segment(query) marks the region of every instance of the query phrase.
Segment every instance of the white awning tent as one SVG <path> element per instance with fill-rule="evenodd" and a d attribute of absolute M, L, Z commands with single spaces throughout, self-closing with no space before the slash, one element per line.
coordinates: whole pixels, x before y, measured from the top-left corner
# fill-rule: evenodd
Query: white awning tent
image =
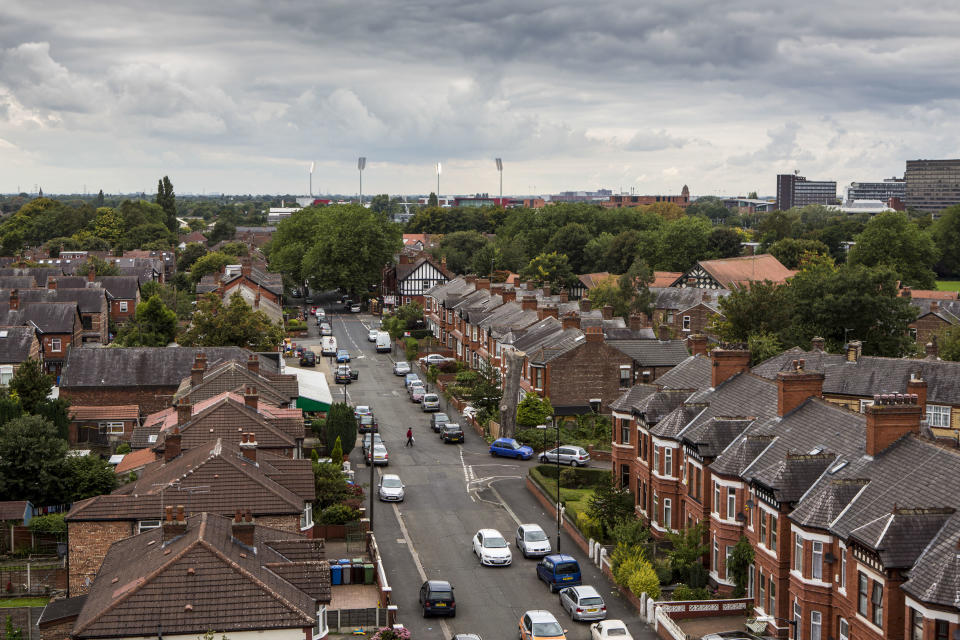
<path fill-rule="evenodd" d="M 299 395 L 296 406 L 304 411 L 315 412 L 328 412 L 332 402 L 332 397 L 325 374 L 323 372 L 294 367 L 288 367 L 284 373 L 293 373 L 297 376 L 299 388 Z"/>

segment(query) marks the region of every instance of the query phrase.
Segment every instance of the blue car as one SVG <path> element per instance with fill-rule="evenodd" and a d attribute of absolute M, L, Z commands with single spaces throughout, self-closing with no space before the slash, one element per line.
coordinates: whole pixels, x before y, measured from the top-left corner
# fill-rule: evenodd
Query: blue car
<path fill-rule="evenodd" d="M 564 554 L 546 555 L 537 565 L 537 573 L 538 579 L 543 580 L 550 588 L 551 593 L 567 586 L 579 586 L 581 582 L 581 572 L 577 560 L 571 556 Z"/>
<path fill-rule="evenodd" d="M 490 455 L 517 458 L 524 460 L 530 459 L 534 454 L 533 448 L 521 444 L 512 438 L 501 438 L 494 441 L 490 446 Z"/>
<path fill-rule="evenodd" d="M 347 363 L 351 360 L 349 352 L 345 349 L 339 349 L 336 354 L 336 363 Z"/>

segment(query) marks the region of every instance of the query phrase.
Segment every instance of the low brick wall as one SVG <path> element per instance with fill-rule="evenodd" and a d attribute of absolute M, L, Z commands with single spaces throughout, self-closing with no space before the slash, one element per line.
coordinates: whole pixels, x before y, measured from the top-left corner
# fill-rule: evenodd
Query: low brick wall
<path fill-rule="evenodd" d="M 525 480 L 527 488 L 553 517 L 555 521 L 557 515 L 557 511 L 550 496 L 545 493 L 528 475 Z M 589 555 L 590 551 L 588 542 L 568 517 L 564 515 L 562 526 L 567 533 L 581 549 L 585 553 Z"/>
<path fill-rule="evenodd" d="M 588 446 L 588 451 L 592 460 L 604 462 L 608 462 L 612 461 L 612 452 L 608 450 L 595 449 L 592 444 Z"/>
<path fill-rule="evenodd" d="M 723 600 L 674 601 L 666 601 L 657 604 L 673 620 L 694 618 L 723 616 L 742 616 L 748 613 L 753 605 L 753 599 L 725 599 Z"/>

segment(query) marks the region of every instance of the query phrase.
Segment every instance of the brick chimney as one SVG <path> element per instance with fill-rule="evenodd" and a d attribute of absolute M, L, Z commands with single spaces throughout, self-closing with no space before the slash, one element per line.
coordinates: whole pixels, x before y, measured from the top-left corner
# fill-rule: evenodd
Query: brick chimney
<path fill-rule="evenodd" d="M 613 309 L 612 305 L 604 305 L 601 311 L 603 320 L 613 320 Z"/>
<path fill-rule="evenodd" d="M 926 343 L 925 347 L 926 357 L 925 359 L 930 360 L 939 360 L 938 351 L 938 346 L 935 339 L 930 342 Z"/>
<path fill-rule="evenodd" d="M 491 285 L 490 279 L 486 278 L 478 278 L 475 282 L 476 289 L 479 290 L 483 289 L 488 290 L 490 289 L 490 283 Z"/>
<path fill-rule="evenodd" d="M 19 293 L 17 289 L 13 289 L 10 293 L 9 298 L 9 309 L 14 311 L 19 309 Z"/>
<path fill-rule="evenodd" d="M 440 260 L 442 270 L 447 270 L 447 259 L 445 255 L 441 257 L 441 262 Z"/>
<path fill-rule="evenodd" d="M 255 411 L 258 411 L 258 400 L 259 396 L 257 388 L 254 386 L 250 385 L 245 387 L 244 396 L 244 401 L 245 405 Z"/>
<path fill-rule="evenodd" d="M 256 375 L 259 375 L 260 369 L 259 356 L 255 354 L 251 354 L 248 358 L 247 363 L 247 367 L 248 371 Z"/>
<path fill-rule="evenodd" d="M 410 264 L 411 262 L 410 256 L 402 252 L 401 252 L 399 256 L 399 260 L 398 261 L 400 265 Z"/>
<path fill-rule="evenodd" d="M 874 404 L 866 408 L 866 455 L 876 456 L 887 448 L 891 444 L 907 433 L 919 433 L 920 425 L 923 416 L 917 397 L 910 394 L 885 394 L 874 396 Z"/>
<path fill-rule="evenodd" d="M 585 335 L 586 341 L 590 343 L 594 343 L 603 342 L 604 336 L 603 331 L 601 327 L 588 327 L 582 330 Z"/>
<path fill-rule="evenodd" d="M 251 432 L 252 433 L 243 433 L 240 444 L 239 446 L 244 457 L 253 462 L 256 463 L 257 459 L 257 448 L 258 444 L 256 440 L 255 434 Z"/>
<path fill-rule="evenodd" d="M 693 334 L 688 337 L 687 341 L 687 345 L 692 355 L 707 355 L 707 336 L 700 334 Z"/>
<path fill-rule="evenodd" d="M 671 334 L 671 330 L 669 326 L 665 324 L 660 324 L 657 329 L 657 333 L 659 341 L 666 341 L 670 340 Z"/>
<path fill-rule="evenodd" d="M 190 421 L 192 417 L 192 410 L 193 408 L 192 403 L 188 397 L 184 396 L 179 399 L 177 403 L 177 424 L 182 425 Z"/>
<path fill-rule="evenodd" d="M 58 285 L 58 283 L 55 277 L 53 276 L 48 276 L 47 284 L 47 288 L 52 290 L 56 290 Z"/>
<path fill-rule="evenodd" d="M 711 364 L 711 386 L 715 388 L 728 379 L 737 374 L 748 370 L 750 365 L 750 351 L 746 349 L 717 347 L 710 352 Z"/>
<path fill-rule="evenodd" d="M 261 297 L 261 289 L 259 284 L 258 284 L 253 306 L 254 309 L 258 309 L 260 307 Z"/>
<path fill-rule="evenodd" d="M 630 330 L 634 331 L 638 331 L 643 328 L 643 318 L 640 314 L 632 313 L 629 317 L 629 326 Z"/>
<path fill-rule="evenodd" d="M 87 276 L 88 283 L 89 282 L 95 282 L 96 274 L 95 269 L 91 267 L 88 271 Z"/>
<path fill-rule="evenodd" d="M 917 396 L 917 402 L 920 407 L 922 416 L 926 416 L 927 392 L 927 382 L 921 378 L 920 372 L 911 373 L 911 377 L 907 384 L 907 394 Z"/>
<path fill-rule="evenodd" d="M 179 456 L 181 452 L 181 435 L 179 427 L 175 426 L 171 433 L 167 434 L 164 440 L 164 462 L 168 462 Z"/>
<path fill-rule="evenodd" d="M 559 313 L 558 307 L 553 305 L 542 305 L 537 308 L 538 319 L 542 320 L 548 317 L 558 318 Z"/>
<path fill-rule="evenodd" d="M 562 317 L 561 321 L 563 330 L 572 329 L 576 329 L 580 328 L 580 319 L 577 315 L 572 313 L 568 313 Z"/>
<path fill-rule="evenodd" d="M 937 300 L 931 300 L 929 305 L 929 309 L 930 313 L 938 313 L 939 311 L 939 304 Z"/>
<path fill-rule="evenodd" d="M 202 353 L 197 353 L 194 364 L 191 370 L 191 387 L 199 386 L 203 380 L 206 368 L 206 364 L 205 359 Z"/>
<path fill-rule="evenodd" d="M 477 277 L 475 274 L 468 274 L 463 276 L 464 281 L 467 283 L 471 284 L 475 284 Z"/>
<path fill-rule="evenodd" d="M 811 397 L 821 397 L 824 378 L 824 373 L 817 371 L 806 371 L 804 359 L 792 360 L 792 367 L 790 371 L 782 371 L 777 374 L 778 400 L 778 415 L 782 417 L 800 405 Z"/>
<path fill-rule="evenodd" d="M 850 363 L 855 363 L 859 361 L 862 353 L 862 343 L 859 341 L 850 341 L 846 347 L 846 361 Z"/>
<path fill-rule="evenodd" d="M 537 310 L 537 299 L 533 296 L 525 296 L 521 298 L 521 306 L 524 311 L 529 310 Z"/>
<path fill-rule="evenodd" d="M 565 303 L 569 302 L 569 294 L 567 290 L 566 289 L 562 289 L 558 294 L 560 303 Z"/>
<path fill-rule="evenodd" d="M 252 272 L 252 264 L 250 258 L 245 258 L 241 260 L 241 274 L 245 276 L 250 276 Z"/>
<path fill-rule="evenodd" d="M 544 284 L 542 288 L 542 296 L 545 297 L 550 297 L 551 295 L 551 286 L 548 284 Z"/>
<path fill-rule="evenodd" d="M 504 304 L 515 301 L 516 299 L 516 289 L 512 287 L 508 287 L 503 290 L 502 294 L 502 299 Z"/>
<path fill-rule="evenodd" d="M 177 505 L 175 516 L 173 505 L 165 505 L 165 518 L 162 527 L 163 532 L 162 535 L 164 543 L 168 542 L 174 538 L 185 534 L 187 529 L 183 505 Z"/>
<path fill-rule="evenodd" d="M 587 297 L 580 298 L 579 304 L 581 312 L 589 312 L 592 308 L 592 304 L 591 300 Z"/>
<path fill-rule="evenodd" d="M 912 296 L 912 292 L 910 286 L 906 286 L 901 289 L 901 296 L 905 298 L 911 298 Z"/>
<path fill-rule="evenodd" d="M 241 543 L 249 547 L 255 547 L 255 525 L 249 508 L 242 513 L 240 509 L 236 509 L 234 519 L 231 525 L 231 531 L 232 537 Z"/>
<path fill-rule="evenodd" d="M 817 336 L 811 339 L 811 349 L 814 351 L 818 351 L 823 352 L 825 349 L 825 338 Z"/>

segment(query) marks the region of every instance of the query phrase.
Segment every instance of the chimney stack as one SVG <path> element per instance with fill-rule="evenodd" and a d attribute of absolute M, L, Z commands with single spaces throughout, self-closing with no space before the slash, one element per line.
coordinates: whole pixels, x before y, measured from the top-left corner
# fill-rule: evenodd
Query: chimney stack
<path fill-rule="evenodd" d="M 198 352 L 195 358 L 195 362 L 191 370 L 191 387 L 199 386 L 202 382 L 204 377 L 206 366 L 205 358 L 202 352 Z"/>
<path fill-rule="evenodd" d="M 692 355 L 707 355 L 707 336 L 700 334 L 693 334 L 688 337 L 687 341 L 687 345 Z"/>
<path fill-rule="evenodd" d="M 937 300 L 931 300 L 929 305 L 929 309 L 930 313 L 938 313 L 939 311 L 939 304 Z"/>
<path fill-rule="evenodd" d="M 177 425 L 183 425 L 189 422 L 192 417 L 192 403 L 187 396 L 182 396 L 177 403 Z"/>
<path fill-rule="evenodd" d="M 805 370 L 805 360 L 792 360 L 792 367 L 790 371 L 782 371 L 777 374 L 778 400 L 778 415 L 782 417 L 805 402 L 810 397 L 822 397 L 822 389 L 825 376 L 822 372 Z"/>
<path fill-rule="evenodd" d="M 9 298 L 9 309 L 13 311 L 19 310 L 19 293 L 17 289 L 13 289 L 10 293 Z"/>
<path fill-rule="evenodd" d="M 530 310 L 536 310 L 537 306 L 537 300 L 534 296 L 526 295 L 521 298 L 521 307 L 523 311 Z"/>
<path fill-rule="evenodd" d="M 631 331 L 638 331 L 643 328 L 643 317 L 639 314 L 633 313 L 629 315 L 629 327 Z"/>
<path fill-rule="evenodd" d="M 591 311 L 592 307 L 592 301 L 587 297 L 585 296 L 580 299 L 579 304 L 581 312 L 587 312 Z"/>
<path fill-rule="evenodd" d="M 55 276 L 48 276 L 47 284 L 47 288 L 52 290 L 56 290 L 58 285 L 58 283 Z"/>
<path fill-rule="evenodd" d="M 544 284 L 542 288 L 542 296 L 545 297 L 550 297 L 551 295 L 551 286 L 548 284 Z"/>
<path fill-rule="evenodd" d="M 491 282 L 489 278 L 478 278 L 475 282 L 476 289 L 479 290 L 484 289 L 489 291 Z"/>
<path fill-rule="evenodd" d="M 604 305 L 601 311 L 603 320 L 613 320 L 613 309 L 612 305 Z"/>
<path fill-rule="evenodd" d="M 255 546 L 255 527 L 251 513 L 249 509 L 242 512 L 237 508 L 231 527 L 231 533 L 234 539 L 243 544 L 251 548 Z"/>
<path fill-rule="evenodd" d="M 920 372 L 911 373 L 911 377 L 907 384 L 907 394 L 917 396 L 917 402 L 920 407 L 921 415 L 926 417 L 927 391 L 927 385 L 926 381 L 922 379 Z"/>
<path fill-rule="evenodd" d="M 848 343 L 846 347 L 846 361 L 852 363 L 858 362 L 862 353 L 862 342 L 854 340 Z"/>
<path fill-rule="evenodd" d="M 244 457 L 252 462 L 257 463 L 257 448 L 258 444 L 256 440 L 255 434 L 251 432 L 252 433 L 243 433 L 241 441 L 239 446 Z"/>
<path fill-rule="evenodd" d="M 670 340 L 671 336 L 671 330 L 669 326 L 665 324 L 660 324 L 658 327 L 657 334 L 659 341 L 666 341 Z"/>
<path fill-rule="evenodd" d="M 162 532 L 163 542 L 166 543 L 173 539 L 186 533 L 187 526 L 186 525 L 183 505 L 177 505 L 176 510 L 176 515 L 174 518 L 174 509 L 173 505 L 165 505 L 165 518 L 162 525 Z"/>
<path fill-rule="evenodd" d="M 259 358 L 257 354 L 251 354 L 248 358 L 247 363 L 247 367 L 248 371 L 258 376 L 260 372 L 260 367 Z"/>
<path fill-rule="evenodd" d="M 580 320 L 577 315 L 572 313 L 568 313 L 562 317 L 561 321 L 563 330 L 572 329 L 578 329 L 580 326 Z"/>
<path fill-rule="evenodd" d="M 925 359 L 930 360 L 939 360 L 938 347 L 935 336 L 930 342 L 926 343 L 925 347 L 926 357 Z"/>
<path fill-rule="evenodd" d="M 92 267 L 88 270 L 87 277 L 88 282 L 95 282 L 96 274 L 95 269 Z"/>
<path fill-rule="evenodd" d="M 733 376 L 749 369 L 750 363 L 750 351 L 743 348 L 731 348 L 717 347 L 710 352 L 711 364 L 711 386 L 715 388 L 725 381 Z"/>
<path fill-rule="evenodd" d="M 817 336 L 811 339 L 811 347 L 813 351 L 818 351 L 823 352 L 825 349 L 825 338 Z"/>
<path fill-rule="evenodd" d="M 167 434 L 164 440 L 164 463 L 168 462 L 179 456 L 181 452 L 181 435 L 179 427 L 174 427 L 171 433 Z"/>
<path fill-rule="evenodd" d="M 912 394 L 885 394 L 874 396 L 874 404 L 866 408 L 866 455 L 876 456 L 901 437 L 908 433 L 914 433 L 919 434 L 920 424 L 923 417 L 917 397 Z"/>
<path fill-rule="evenodd" d="M 250 258 L 243 258 L 241 261 L 241 274 L 245 276 L 250 276 L 252 272 L 252 263 Z"/>
<path fill-rule="evenodd" d="M 566 289 L 562 289 L 559 293 L 559 302 L 561 303 L 565 303 L 569 302 L 569 294 L 567 290 Z"/>
<path fill-rule="evenodd" d="M 598 343 L 603 342 L 604 336 L 603 331 L 601 327 L 588 327 L 582 330 L 585 335 L 586 341 L 590 343 Z"/>
<path fill-rule="evenodd" d="M 246 406 L 255 411 L 258 411 L 258 399 L 259 395 L 256 387 L 251 385 L 245 386 L 244 398 L 244 402 Z"/>
<path fill-rule="evenodd" d="M 516 289 L 513 287 L 505 287 L 501 295 L 504 304 L 516 301 Z"/>

